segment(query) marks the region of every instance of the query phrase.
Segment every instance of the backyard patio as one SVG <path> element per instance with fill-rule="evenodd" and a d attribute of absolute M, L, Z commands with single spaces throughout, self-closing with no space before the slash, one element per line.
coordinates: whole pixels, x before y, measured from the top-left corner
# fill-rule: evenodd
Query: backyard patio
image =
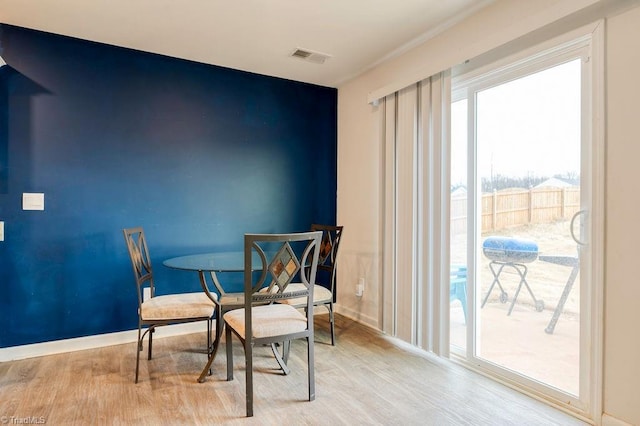
<path fill-rule="evenodd" d="M 535 242 L 539 249 L 539 256 L 535 261 L 528 263 L 526 279 L 536 299 L 544 301 L 544 309 L 537 312 L 534 300 L 523 285 L 511 314 L 507 314 L 521 277 L 513 267 L 505 267 L 499 277 L 500 282 L 508 296 L 506 303 L 501 302 L 499 287 L 494 287 L 484 307 L 480 309 L 480 304 L 488 292 L 494 277 L 489 267 L 490 259 L 481 254 L 479 268 L 480 292 L 478 306 L 479 323 L 478 356 L 495 364 L 520 373 L 574 395 L 578 395 L 579 385 L 580 313 L 580 276 L 574 281 L 553 331 L 548 327 L 571 272 L 571 267 L 551 263 L 540 260 L 540 256 L 558 256 L 577 257 L 576 243 L 570 238 L 568 221 L 558 221 L 552 223 L 525 225 L 484 234 L 481 241 L 490 236 L 502 236 L 522 238 Z M 451 302 L 451 344 L 465 348 L 466 328 L 463 312 L 459 302 Z M 454 257 L 466 251 L 461 240 L 456 254 L 452 253 L 452 263 L 463 262 L 463 257 Z"/>
<path fill-rule="evenodd" d="M 571 394 L 577 395 L 579 383 L 579 317 L 574 314 L 562 314 L 552 335 L 545 332 L 553 311 L 545 310 L 537 313 L 531 306 L 524 306 L 517 303 L 511 315 L 507 316 L 508 305 L 499 303 L 487 303 L 481 312 L 482 317 L 481 332 L 482 340 L 481 353 L 483 358 L 507 368 L 521 373 Z M 457 346 L 464 346 L 466 327 L 463 320 L 462 310 L 459 304 L 453 304 L 451 308 L 451 343 Z"/>

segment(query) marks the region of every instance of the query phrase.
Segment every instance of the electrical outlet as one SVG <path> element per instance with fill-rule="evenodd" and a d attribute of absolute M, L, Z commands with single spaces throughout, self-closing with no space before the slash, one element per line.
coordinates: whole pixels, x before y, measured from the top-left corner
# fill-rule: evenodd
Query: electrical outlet
<path fill-rule="evenodd" d="M 359 278 L 358 283 L 356 286 L 356 296 L 358 297 L 362 297 L 363 295 L 365 282 L 364 278 Z"/>
<path fill-rule="evenodd" d="M 4 221 L 0 221 L 0 241 L 4 241 Z"/>
<path fill-rule="evenodd" d="M 149 287 L 144 287 L 143 290 L 143 301 L 146 301 L 150 299 L 151 297 L 151 292 Z"/>

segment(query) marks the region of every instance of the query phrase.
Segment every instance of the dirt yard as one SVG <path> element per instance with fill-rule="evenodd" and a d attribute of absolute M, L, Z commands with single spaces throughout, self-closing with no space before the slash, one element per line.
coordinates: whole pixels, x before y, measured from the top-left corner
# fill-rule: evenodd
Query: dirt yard
<path fill-rule="evenodd" d="M 534 242 L 538 245 L 539 255 L 552 255 L 577 256 L 577 245 L 571 237 L 569 230 L 569 221 L 560 221 L 556 223 L 529 225 L 505 229 L 482 235 L 480 244 L 489 236 L 500 236 L 526 239 Z M 556 307 L 571 271 L 571 267 L 536 260 L 524 265 L 528 268 L 526 279 L 536 298 L 544 301 L 545 310 L 553 311 Z M 500 276 L 500 282 L 507 293 L 510 302 L 517 288 L 520 278 L 519 274 L 511 267 L 505 267 Z M 481 253 L 479 266 L 480 276 L 481 300 L 484 298 L 494 278 L 489 267 L 490 260 Z M 568 315 L 579 315 L 580 276 L 578 274 L 565 305 L 563 312 Z M 457 235 L 452 238 L 451 264 L 465 264 L 466 244 L 464 235 Z M 523 286 L 517 300 L 517 305 L 528 305 L 534 307 L 533 300 Z M 492 291 L 487 303 L 500 303 L 499 299 L 500 293 L 497 285 Z"/>

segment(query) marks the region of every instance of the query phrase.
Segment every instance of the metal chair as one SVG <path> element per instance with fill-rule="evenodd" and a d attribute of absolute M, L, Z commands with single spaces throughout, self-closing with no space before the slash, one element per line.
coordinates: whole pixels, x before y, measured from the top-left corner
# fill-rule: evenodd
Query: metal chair
<path fill-rule="evenodd" d="M 243 343 L 246 367 L 246 417 L 253 416 L 253 347 L 261 345 L 271 345 L 283 341 L 288 349 L 292 339 L 307 339 L 308 385 L 308 401 L 315 400 L 313 300 L 314 284 L 317 270 L 322 231 L 301 233 L 281 234 L 246 234 L 244 238 L 244 256 L 245 260 L 244 285 L 244 308 L 229 311 L 224 314 L 226 329 L 227 380 L 233 380 L 233 366 L 232 333 Z M 306 299 L 306 315 L 291 305 L 272 302 L 301 297 Z M 292 290 L 290 285 L 296 279 L 301 285 Z M 258 264 L 251 264 L 254 257 L 259 259 Z M 306 273 L 305 264 L 309 269 Z"/>
<path fill-rule="evenodd" d="M 135 383 L 138 383 L 140 353 L 143 348 L 143 342 L 145 335 L 149 334 L 148 345 L 148 359 L 152 359 L 152 335 L 156 327 L 164 325 L 201 321 L 207 321 L 207 353 L 211 345 L 211 334 L 214 311 L 214 302 L 203 292 L 160 295 L 156 295 L 151 261 L 144 232 L 142 227 L 123 229 L 124 237 L 132 265 L 137 290 L 138 308 L 138 332 Z M 148 296 L 145 301 L 145 289 L 148 289 Z M 146 326 L 146 331 L 142 331 Z"/>
<path fill-rule="evenodd" d="M 465 321 L 466 323 L 467 313 L 467 300 L 466 295 L 467 273 L 467 267 L 460 265 L 454 266 L 452 265 L 450 269 L 450 301 L 459 300 L 461 304 Z"/>
<path fill-rule="evenodd" d="M 318 268 L 318 272 L 313 294 L 313 306 L 325 306 L 329 310 L 329 314 L 331 337 L 331 344 L 335 346 L 335 328 L 334 311 L 333 307 L 335 291 L 335 281 L 338 250 L 343 230 L 343 226 L 338 226 L 315 224 L 311 224 L 311 231 L 322 231 L 323 234 L 319 252 Z M 306 301 L 303 299 L 289 299 L 278 302 L 289 304 L 298 308 L 304 308 Z M 317 284 L 321 279 L 325 281 L 325 285 Z M 293 284 L 294 288 L 301 284 Z"/>

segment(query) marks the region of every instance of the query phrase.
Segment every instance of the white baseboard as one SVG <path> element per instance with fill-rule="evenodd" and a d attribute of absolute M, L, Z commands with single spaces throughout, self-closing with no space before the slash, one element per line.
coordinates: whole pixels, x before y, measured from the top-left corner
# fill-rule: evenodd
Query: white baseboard
<path fill-rule="evenodd" d="M 132 330 L 61 340 L 3 348 L 0 348 L 0 362 L 16 360 L 96 348 L 108 346 L 132 343 L 136 342 L 137 338 L 137 330 Z M 206 332 L 206 326 L 205 322 L 178 324 L 168 326 L 158 327 L 154 335 L 154 339 L 173 336 L 202 332 Z"/>
<path fill-rule="evenodd" d="M 606 413 L 605 412 L 602 416 L 601 426 L 633 426 L 632 424 L 616 418 Z"/>
<path fill-rule="evenodd" d="M 348 318 L 377 330 L 380 330 L 377 318 L 372 317 L 364 315 L 360 312 L 353 310 L 342 305 L 336 304 L 334 307 L 336 312 Z"/>
<path fill-rule="evenodd" d="M 10 361 L 90 349 L 116 345 L 134 343 L 137 338 L 137 329 L 111 333 L 31 344 L 10 347 L 0 348 L 0 362 Z M 154 335 L 154 339 L 201 332 L 206 332 L 206 324 L 200 322 L 180 324 L 158 327 Z M 377 330 L 377 319 L 364 316 L 358 312 L 336 305 L 336 312 L 341 314 L 355 321 L 360 322 Z"/>

